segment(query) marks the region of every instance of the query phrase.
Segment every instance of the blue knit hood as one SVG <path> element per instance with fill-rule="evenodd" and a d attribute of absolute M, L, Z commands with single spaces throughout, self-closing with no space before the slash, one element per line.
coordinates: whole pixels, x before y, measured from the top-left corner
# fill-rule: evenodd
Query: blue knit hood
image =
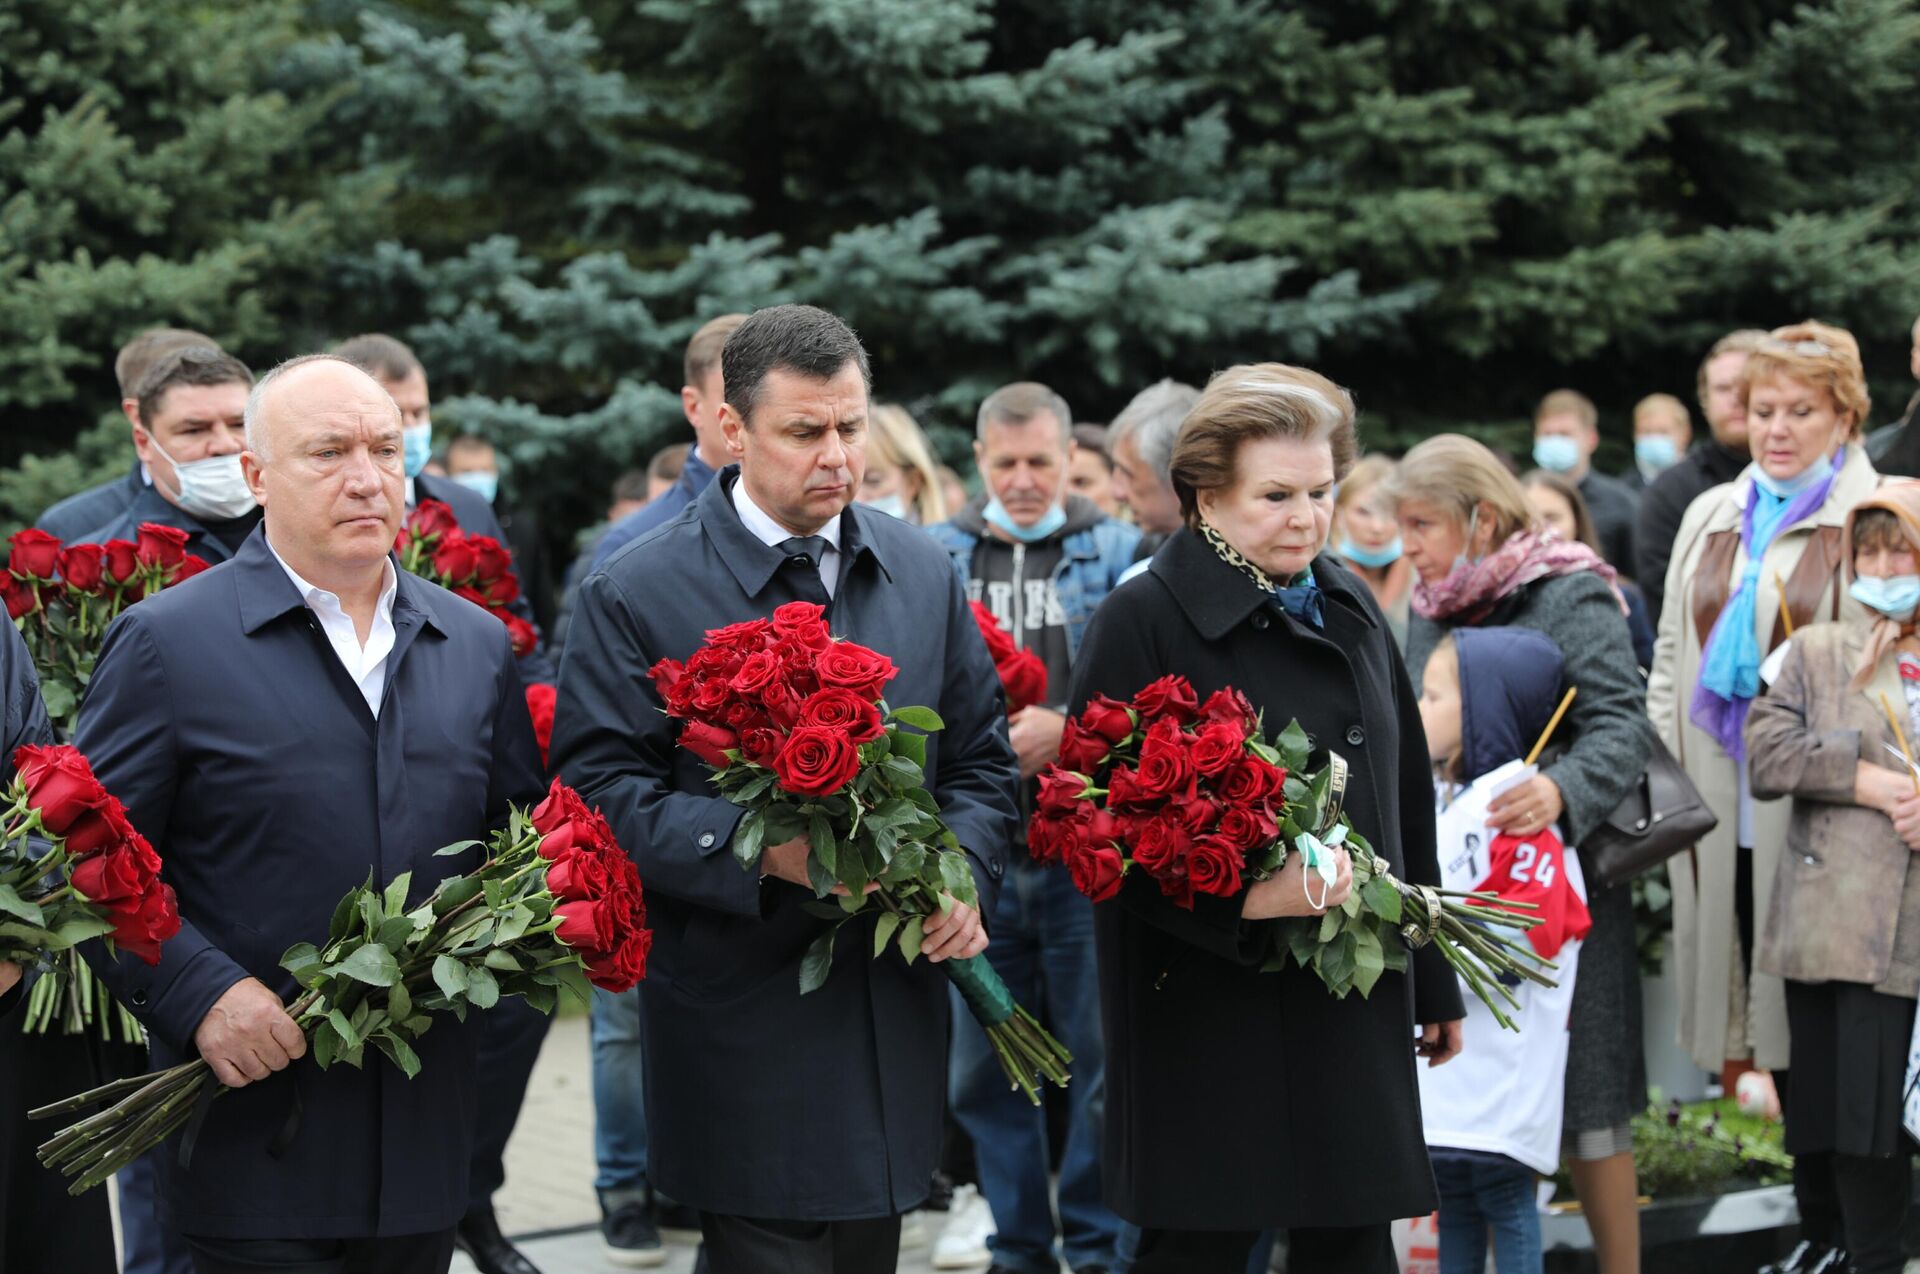
<path fill-rule="evenodd" d="M 1462 628 L 1451 632 L 1459 662 L 1462 721 L 1460 779 L 1468 784 L 1508 761 L 1524 757 L 1552 715 L 1562 691 L 1563 657 L 1554 642 L 1536 630 L 1514 627 Z"/>

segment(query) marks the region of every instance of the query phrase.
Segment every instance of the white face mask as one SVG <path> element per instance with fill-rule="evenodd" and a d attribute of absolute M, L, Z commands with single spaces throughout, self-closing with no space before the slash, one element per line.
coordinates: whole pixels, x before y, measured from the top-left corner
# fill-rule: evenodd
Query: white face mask
<path fill-rule="evenodd" d="M 860 501 L 864 506 L 903 520 L 910 520 L 905 500 L 897 493 L 889 494 Z"/>
<path fill-rule="evenodd" d="M 250 512 L 258 506 L 242 472 L 240 454 L 208 457 L 197 461 L 183 463 L 174 460 L 158 442 L 149 436 L 154 449 L 173 466 L 178 487 L 176 502 L 182 510 L 195 517 L 211 521 L 228 521 Z"/>

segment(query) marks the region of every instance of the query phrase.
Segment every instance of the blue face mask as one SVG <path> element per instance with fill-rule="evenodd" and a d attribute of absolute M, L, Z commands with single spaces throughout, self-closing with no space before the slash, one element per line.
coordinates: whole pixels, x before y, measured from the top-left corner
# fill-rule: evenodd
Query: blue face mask
<path fill-rule="evenodd" d="M 497 495 L 499 476 L 496 471 L 468 471 L 452 476 L 452 480 L 479 494 L 489 504 L 493 503 Z"/>
<path fill-rule="evenodd" d="M 1574 439 L 1563 435 L 1547 435 L 1536 438 L 1531 456 L 1537 466 L 1548 471 L 1561 474 L 1570 472 L 1578 466 L 1581 458 L 1578 445 Z"/>
<path fill-rule="evenodd" d="M 1343 535 L 1336 551 L 1339 556 L 1360 566 L 1372 569 L 1380 569 L 1390 566 L 1402 556 L 1403 546 L 1401 537 L 1397 536 L 1388 544 L 1377 549 L 1369 549 L 1357 544 L 1349 537 Z"/>
<path fill-rule="evenodd" d="M 1778 479 L 1768 474 L 1756 463 L 1753 467 L 1753 478 L 1756 485 L 1777 499 L 1787 500 L 1824 481 L 1833 474 L 1835 469 L 1834 458 L 1828 455 L 1824 455 L 1800 474 L 1788 479 Z"/>
<path fill-rule="evenodd" d="M 1920 575 L 1903 575 L 1886 578 L 1863 576 L 1856 578 L 1848 591 L 1855 600 L 1891 620 L 1904 621 L 1912 617 L 1916 609 L 1920 609 Z"/>
<path fill-rule="evenodd" d="M 1678 458 L 1678 450 L 1674 441 L 1669 435 L 1644 435 L 1635 439 L 1634 450 L 1636 465 L 1643 477 L 1649 481 L 1676 463 Z"/>
<path fill-rule="evenodd" d="M 405 427 L 402 432 L 404 473 L 409 478 L 417 477 L 425 468 L 431 457 L 432 449 L 432 428 L 430 423 L 423 423 L 416 426 Z"/>
<path fill-rule="evenodd" d="M 858 502 L 864 506 L 875 511 L 904 520 L 911 520 L 904 499 L 897 493 L 890 494 L 870 499 L 863 499 Z"/>
<path fill-rule="evenodd" d="M 984 520 L 1021 543 L 1033 543 L 1045 539 L 1059 531 L 1067 523 L 1063 505 L 1056 504 L 1033 525 L 1023 527 L 1015 523 L 999 499 L 995 496 L 983 510 Z"/>

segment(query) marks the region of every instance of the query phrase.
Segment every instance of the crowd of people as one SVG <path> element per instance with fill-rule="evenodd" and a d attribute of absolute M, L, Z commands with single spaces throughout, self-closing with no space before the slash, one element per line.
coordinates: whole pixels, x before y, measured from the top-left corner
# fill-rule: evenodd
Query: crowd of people
<path fill-rule="evenodd" d="M 1731 1094 L 1753 1072 L 1783 1118 L 1803 1239 L 1772 1274 L 1900 1271 L 1912 1176 L 1901 1115 L 1920 974 L 1920 779 L 1897 755 L 1920 731 L 1920 485 L 1916 405 L 1876 432 L 1855 337 L 1821 322 L 1730 333 L 1704 354 L 1695 390 L 1704 436 L 1679 397 L 1654 392 L 1634 406 L 1631 471 L 1602 474 L 1600 412 L 1572 389 L 1539 400 L 1529 467 L 1463 435 L 1432 436 L 1398 457 L 1364 451 L 1350 393 L 1311 370 L 1266 362 L 1144 387 L 1109 424 L 1083 422 L 1049 385 L 1011 382 L 978 405 L 971 491 L 901 406 L 875 399 L 865 347 L 834 315 L 790 305 L 711 319 L 688 342 L 681 399 L 691 436 L 620 477 L 562 573 L 485 437 L 434 434 L 427 368 L 403 342 L 369 333 L 255 376 L 202 332 L 155 328 L 114 361 L 133 450 L 125 476 L 47 508 L 37 527 L 69 544 L 134 537 L 144 523 L 176 528 L 214 568 L 126 611 L 106 635 L 74 740 L 163 857 L 185 924 L 153 968 L 96 950 L 87 958 L 148 1032 L 150 1057 L 91 1038 L 0 1033 L 20 1080 L 0 1121 L 8 1267 L 87 1274 L 113 1268 L 107 1205 L 38 1167 L 24 1109 L 102 1079 L 203 1055 L 237 1094 L 202 1114 L 189 1155 L 164 1146 L 120 1173 L 120 1225 L 128 1274 L 444 1270 L 457 1245 L 487 1274 L 538 1274 L 496 1223 L 491 1196 L 549 1019 L 514 1000 L 434 1030 L 422 1075 L 306 1064 L 278 959 L 366 875 L 446 876 L 433 850 L 489 828 L 557 774 L 603 811 L 644 878 L 656 939 L 646 981 L 591 1004 L 595 1174 L 605 1258 L 627 1269 L 664 1264 L 663 1229 L 697 1229 L 712 1274 L 879 1274 L 919 1242 L 937 1267 L 1009 1274 L 1221 1271 L 1392 1272 L 1391 1221 L 1438 1212 L 1444 1271 L 1541 1269 L 1536 1179 L 1567 1166 L 1604 1274 L 1636 1272 L 1642 1251 L 1631 1121 L 1648 1103 L 1633 899 L 1580 853 L 1664 748 L 1719 819 L 1714 831 L 1669 861 L 1682 1047 Z M 1361 997 L 1333 998 L 1308 971 L 1269 969 L 1284 922 L 1341 906 L 1353 880 L 1344 849 L 1317 899 L 1300 856 L 1233 896 L 1175 904 L 1135 874 L 1099 905 L 1025 847 L 1037 776 L 1059 757 L 1070 720 L 1101 695 L 1123 701 L 1172 674 L 1206 695 L 1230 687 L 1347 763 L 1344 813 L 1402 880 L 1525 900 L 1549 920 L 1528 937 L 1558 968 L 1557 987 L 1525 989 L 1514 1032 L 1495 1024 L 1432 945 Z M 1074 1055 L 1069 1086 L 1041 1109 L 1009 1090 L 987 1039 L 930 963 L 838 958 L 823 988 L 801 998 L 794 975 L 817 927 L 805 837 L 763 849 L 749 871 L 729 851 L 740 815 L 675 739 L 648 671 L 721 629 L 800 600 L 895 663 L 899 701 L 929 704 L 946 724 L 927 750 L 927 784 L 968 857 L 980 897 L 927 925 L 928 962 L 981 954 Z M 394 536 L 424 500 L 512 549 L 515 614 L 537 637 L 517 658 L 485 612 L 394 566 Z M 1042 701 L 1008 713 L 970 602 L 1045 665 Z M 22 645 L 0 631 L 6 753 L 49 734 Z M 556 686 L 550 758 L 543 765 L 520 688 Z M 0 1011 L 18 1015 L 21 970 L 0 964 Z"/>

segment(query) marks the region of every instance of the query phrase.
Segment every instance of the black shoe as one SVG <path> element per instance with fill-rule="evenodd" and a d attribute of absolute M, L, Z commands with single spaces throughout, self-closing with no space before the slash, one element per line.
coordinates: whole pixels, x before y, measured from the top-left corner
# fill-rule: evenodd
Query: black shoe
<path fill-rule="evenodd" d="M 1076 1268 L 1073 1274 L 1111 1274 L 1111 1268 L 1104 1264 L 1091 1264 Z"/>
<path fill-rule="evenodd" d="M 461 1220 L 456 1231 L 456 1243 L 459 1249 L 468 1255 L 481 1274 L 540 1274 L 539 1270 L 509 1242 L 500 1230 L 493 1210 L 489 1207 L 470 1210 Z"/>
<path fill-rule="evenodd" d="M 1846 1274 L 1851 1267 L 1846 1251 L 1835 1248 L 1830 1250 L 1809 1268 L 1809 1274 Z"/>
<path fill-rule="evenodd" d="M 1782 1261 L 1762 1266 L 1756 1274 L 1844 1274 L 1848 1259 L 1843 1251 L 1802 1239 Z"/>
<path fill-rule="evenodd" d="M 954 1184 L 950 1177 L 942 1171 L 936 1170 L 932 1177 L 928 1199 L 921 1205 L 923 1210 L 942 1213 L 950 1211 L 954 1190 Z"/>
<path fill-rule="evenodd" d="M 697 1235 L 701 1230 L 700 1214 L 696 1210 L 655 1194 L 653 1206 L 653 1219 L 660 1229 L 689 1231 Z"/>
<path fill-rule="evenodd" d="M 651 1268 L 663 1265 L 668 1257 L 655 1224 L 650 1205 L 643 1200 L 633 1200 L 604 1213 L 600 1225 L 604 1256 L 609 1263 L 625 1268 Z"/>

